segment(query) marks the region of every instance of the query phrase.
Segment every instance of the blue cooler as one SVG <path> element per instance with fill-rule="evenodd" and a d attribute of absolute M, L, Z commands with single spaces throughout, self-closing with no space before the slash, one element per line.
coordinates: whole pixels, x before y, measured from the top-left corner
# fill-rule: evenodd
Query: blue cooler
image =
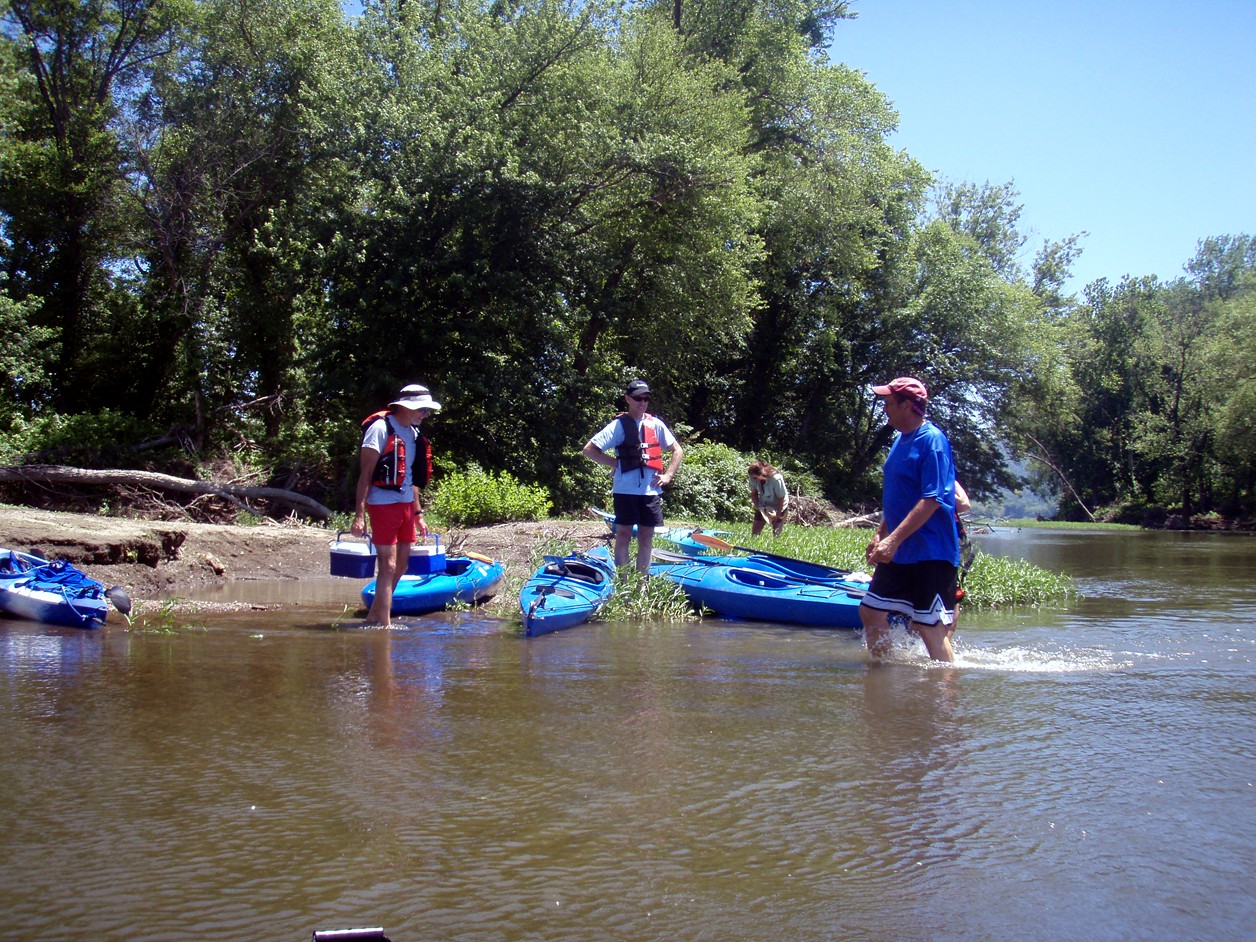
<path fill-rule="evenodd" d="M 426 575 L 442 573 L 446 571 L 446 555 L 440 544 L 440 538 L 438 534 L 432 534 L 434 544 L 414 544 L 411 549 L 407 570 L 407 575 Z"/>
<path fill-rule="evenodd" d="M 334 542 L 330 542 L 330 575 L 361 579 L 369 579 L 374 577 L 376 565 L 376 549 L 367 537 L 355 542 L 344 539 L 347 534 L 341 530 Z M 353 537 L 349 534 L 352 540 L 359 540 Z"/>

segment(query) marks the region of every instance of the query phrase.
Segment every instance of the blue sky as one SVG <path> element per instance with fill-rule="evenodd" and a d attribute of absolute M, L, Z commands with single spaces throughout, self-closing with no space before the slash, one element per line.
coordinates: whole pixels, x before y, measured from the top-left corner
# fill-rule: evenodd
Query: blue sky
<path fill-rule="evenodd" d="M 900 128 L 890 142 L 942 178 L 958 182 L 1014 183 L 1024 207 L 1019 226 L 1028 239 L 1022 261 L 1028 267 L 1044 239 L 1058 240 L 1086 230 L 1070 286 L 1075 292 L 1101 276 L 1115 283 L 1125 274 L 1176 278 L 1203 237 L 1256 232 L 1256 0 L 1197 0 L 1192 4 L 1118 0 L 1031 2 L 1026 0 L 854 0 L 857 19 L 837 24 L 830 57 L 862 71 L 899 111 Z"/>

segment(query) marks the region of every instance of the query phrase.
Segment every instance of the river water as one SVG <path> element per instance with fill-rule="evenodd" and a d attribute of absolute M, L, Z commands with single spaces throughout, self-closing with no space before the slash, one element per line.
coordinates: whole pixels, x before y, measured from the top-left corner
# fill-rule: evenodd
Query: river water
<path fill-rule="evenodd" d="M 1248 937 L 1256 909 L 1256 542 L 1239 535 L 1006 531 L 978 538 L 985 549 L 1074 574 L 1084 598 L 1061 609 L 964 614 L 954 668 L 929 664 L 920 649 L 901 649 L 889 663 L 869 666 L 857 634 L 718 621 L 689 624 L 603 623 L 526 641 L 485 615 L 429 616 L 389 632 L 333 627 L 359 586 L 343 580 L 305 585 L 301 610 L 205 616 L 169 631 L 78 631 L 0 620 L 0 940 L 307 940 L 313 930 L 381 925 L 394 942 L 429 940 L 1035 940 L 1232 939 Z"/>

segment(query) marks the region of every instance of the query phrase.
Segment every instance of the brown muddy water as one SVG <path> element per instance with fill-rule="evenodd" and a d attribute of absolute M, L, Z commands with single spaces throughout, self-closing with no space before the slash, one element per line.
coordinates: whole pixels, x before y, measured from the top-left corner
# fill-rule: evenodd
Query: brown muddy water
<path fill-rule="evenodd" d="M 686 624 L 597 624 L 525 641 L 506 622 L 476 614 L 416 618 L 389 632 L 336 627 L 361 585 L 343 580 L 234 588 L 248 602 L 301 593 L 301 609 L 189 616 L 166 631 L 78 631 L 0 620 L 0 939 L 117 940 L 306 940 L 313 930 L 381 925 L 394 942 L 429 940 L 1108 940 L 1245 937 L 1256 911 L 1256 543 L 1243 536 L 996 531 L 982 547 L 1074 574 L 1085 598 L 1064 608 L 964 615 L 954 668 L 929 664 L 917 647 L 870 667 L 857 634 L 721 621 Z"/>

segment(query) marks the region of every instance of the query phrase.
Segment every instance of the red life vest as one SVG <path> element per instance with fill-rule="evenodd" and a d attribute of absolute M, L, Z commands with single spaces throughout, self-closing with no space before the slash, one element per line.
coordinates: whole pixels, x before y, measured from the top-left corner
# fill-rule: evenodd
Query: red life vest
<path fill-rule="evenodd" d="M 623 441 L 617 449 L 617 455 L 621 471 L 628 471 L 640 468 L 643 475 L 645 467 L 658 472 L 663 472 L 662 449 L 652 421 L 653 417 L 647 413 L 640 427 L 644 436 L 644 441 L 638 433 L 638 425 L 629 413 L 621 413 L 617 417 L 623 427 Z"/>
<path fill-rule="evenodd" d="M 384 419 L 387 425 L 387 434 L 383 450 L 376 464 L 372 477 L 372 485 L 386 490 L 401 491 L 407 468 L 406 442 L 395 432 L 393 416 L 389 410 L 382 410 L 368 416 L 361 424 L 364 432 L 376 421 Z M 412 426 L 416 442 L 416 449 L 422 458 L 413 463 L 412 484 L 422 489 L 430 482 L 433 469 L 430 443 L 417 426 Z"/>

